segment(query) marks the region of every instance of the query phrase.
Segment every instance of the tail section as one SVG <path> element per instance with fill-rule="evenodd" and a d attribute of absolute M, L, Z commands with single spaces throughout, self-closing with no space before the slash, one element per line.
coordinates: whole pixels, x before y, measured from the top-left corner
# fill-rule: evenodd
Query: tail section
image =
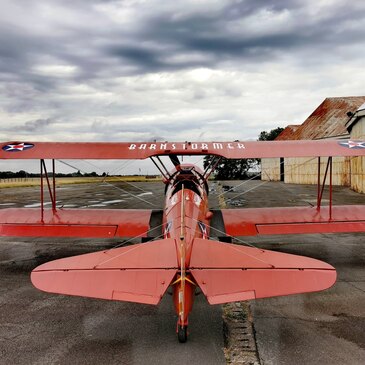
<path fill-rule="evenodd" d="M 105 299 L 127 301 L 150 304 L 158 304 L 175 275 L 178 267 L 176 255 L 175 242 L 172 238 L 149 243 L 103 251 L 66 258 L 49 262 L 39 266 L 32 271 L 31 278 L 33 285 L 37 288 L 47 292 Z"/>
<path fill-rule="evenodd" d="M 303 293 L 323 290 L 332 286 L 336 280 L 336 271 L 331 265 L 315 259 L 236 245 L 201 239 L 194 239 L 190 267 L 190 271 L 198 285 L 206 296 L 210 304 L 218 304 L 236 301 Z"/>
<path fill-rule="evenodd" d="M 189 271 L 206 296 L 210 304 L 216 304 L 237 301 L 318 291 L 331 287 L 336 282 L 336 271 L 331 265 L 315 259 L 202 239 L 194 239 Z M 166 239 L 148 243 L 76 256 L 48 262 L 34 269 L 31 275 L 32 284 L 40 290 L 54 293 L 151 304 L 158 304 L 163 295 L 179 270 L 174 239 Z"/>

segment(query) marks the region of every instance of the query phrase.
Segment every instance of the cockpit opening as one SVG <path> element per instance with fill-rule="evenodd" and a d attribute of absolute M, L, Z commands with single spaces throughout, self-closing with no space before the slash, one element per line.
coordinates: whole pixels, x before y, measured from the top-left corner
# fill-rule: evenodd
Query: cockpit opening
<path fill-rule="evenodd" d="M 184 189 L 188 189 L 191 190 L 197 194 L 201 197 L 201 192 L 196 184 L 197 183 L 191 180 L 183 179 L 184 180 L 180 180 L 175 184 L 173 188 L 172 195 L 176 194 L 177 192 L 181 190 L 184 185 Z"/>

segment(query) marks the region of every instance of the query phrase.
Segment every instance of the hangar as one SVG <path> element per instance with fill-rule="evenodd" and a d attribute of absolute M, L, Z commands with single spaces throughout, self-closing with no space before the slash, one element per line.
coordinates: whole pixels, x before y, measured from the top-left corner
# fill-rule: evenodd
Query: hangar
<path fill-rule="evenodd" d="M 326 98 L 301 125 L 288 125 L 275 140 L 303 140 L 332 139 L 357 140 L 365 138 L 365 96 L 357 97 L 338 97 Z M 318 174 L 318 160 L 314 158 L 269 158 L 261 160 L 261 167 L 262 171 L 261 180 L 282 181 L 286 183 L 309 184 L 317 184 Z M 365 157 L 337 157 L 333 159 L 333 185 L 349 186 L 354 190 L 358 192 L 365 193 Z M 327 163 L 327 158 L 321 158 L 321 171 L 322 179 Z"/>

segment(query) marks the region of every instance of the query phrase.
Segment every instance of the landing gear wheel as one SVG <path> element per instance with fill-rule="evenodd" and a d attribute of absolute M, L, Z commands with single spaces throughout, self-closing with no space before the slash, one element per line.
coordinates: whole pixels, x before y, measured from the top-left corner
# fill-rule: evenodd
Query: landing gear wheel
<path fill-rule="evenodd" d="M 178 325 L 178 339 L 180 343 L 185 343 L 187 340 L 187 326 L 182 327 L 181 325 Z"/>

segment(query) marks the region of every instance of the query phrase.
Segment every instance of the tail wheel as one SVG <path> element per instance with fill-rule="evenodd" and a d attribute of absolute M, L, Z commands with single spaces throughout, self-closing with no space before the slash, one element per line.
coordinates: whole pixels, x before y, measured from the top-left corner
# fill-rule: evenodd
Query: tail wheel
<path fill-rule="evenodd" d="M 178 339 L 180 343 L 185 343 L 187 340 L 187 326 L 184 326 L 178 325 Z"/>

